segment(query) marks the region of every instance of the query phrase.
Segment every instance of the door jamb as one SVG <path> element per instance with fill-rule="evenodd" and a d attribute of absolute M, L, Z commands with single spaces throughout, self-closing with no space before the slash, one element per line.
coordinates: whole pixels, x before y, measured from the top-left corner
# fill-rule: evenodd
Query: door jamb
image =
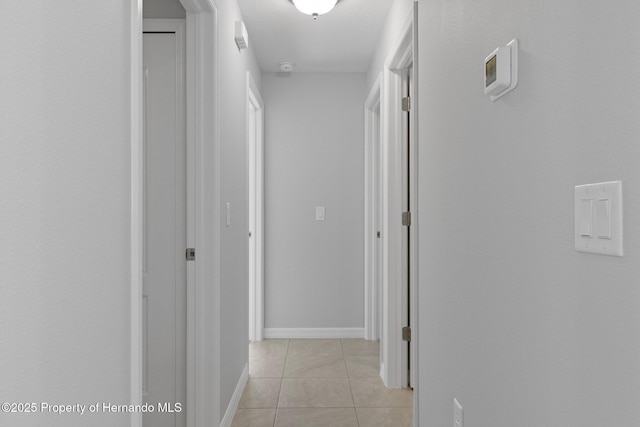
<path fill-rule="evenodd" d="M 382 121 L 383 173 L 383 205 L 382 234 L 387 238 L 382 241 L 383 258 L 383 281 L 382 285 L 383 311 L 383 327 L 381 345 L 381 377 L 388 388 L 399 388 L 407 383 L 406 366 L 408 356 L 406 346 L 402 344 L 402 327 L 406 326 L 403 319 L 402 282 L 402 238 L 401 211 L 397 207 L 401 205 L 402 180 L 400 163 L 402 159 L 401 143 L 403 134 L 401 101 L 402 91 L 402 72 L 414 62 L 414 14 L 412 10 L 400 34 L 399 38 L 393 46 L 385 62 L 383 74 L 383 86 L 381 110 Z M 417 340 L 412 340 L 412 347 L 417 346 Z M 417 211 L 412 216 L 417 219 Z"/>
<path fill-rule="evenodd" d="M 411 296 L 410 317 L 412 332 L 411 359 L 413 363 L 411 367 L 411 383 L 413 387 L 413 426 L 420 426 L 420 418 L 419 395 L 420 392 L 419 381 L 419 274 L 420 267 L 419 262 L 419 193 L 419 170 L 420 166 L 419 157 L 419 109 L 420 105 L 419 88 L 419 72 L 420 68 L 419 47 L 420 40 L 419 33 L 419 4 L 416 0 L 413 5 L 413 84 L 411 120 L 412 126 L 411 147 L 410 145 L 413 172 L 410 177 L 411 181 L 411 211 L 415 213 L 415 221 L 410 230 L 410 240 L 415 243 L 411 246 L 410 258 L 411 262 L 410 288 Z"/>
<path fill-rule="evenodd" d="M 374 192 L 377 187 L 375 182 L 376 178 L 380 182 L 379 177 L 375 177 L 376 163 L 379 159 L 381 144 L 380 118 L 376 119 L 375 109 L 380 108 L 382 72 L 376 80 L 365 102 L 365 142 L 364 153 L 365 159 L 364 163 L 365 167 L 364 219 L 364 239 L 365 251 L 364 292 L 365 298 L 364 339 L 369 340 L 378 340 L 380 336 L 378 325 L 380 314 L 379 309 L 380 289 L 375 285 L 380 283 L 378 260 L 375 255 L 377 242 L 376 234 L 379 230 L 376 226 L 376 219 L 381 212 L 376 213 L 379 208 L 379 202 Z M 377 131 L 373 126 L 378 126 Z"/>
<path fill-rule="evenodd" d="M 264 336 L 264 103 L 258 88 L 250 72 L 246 72 L 246 124 L 247 146 L 247 169 L 254 167 L 250 163 L 250 151 L 255 149 L 255 180 L 257 184 L 255 190 L 255 229 L 252 230 L 255 247 L 255 266 L 249 266 L 255 268 L 254 281 L 249 280 L 249 341 L 261 341 Z M 252 132 L 250 120 L 250 111 L 253 107 L 256 112 L 254 127 L 255 133 L 255 145 L 252 149 L 251 136 Z M 246 192 L 251 197 L 250 191 Z"/>
<path fill-rule="evenodd" d="M 216 423 L 220 418 L 220 325 L 218 313 L 220 313 L 220 158 L 219 111 L 217 91 L 218 66 L 218 9 L 214 0 L 180 0 L 186 12 L 186 30 L 187 168 L 193 168 L 192 180 L 187 182 L 188 205 L 193 206 L 186 220 L 194 225 L 192 232 L 188 230 L 187 245 L 197 248 L 197 258 L 208 262 L 195 262 L 189 275 L 193 278 L 194 287 L 187 290 L 187 397 L 186 406 L 188 427 L 202 427 Z M 131 280 L 130 400 L 132 404 L 142 405 L 142 331 L 143 165 L 143 117 L 142 38 L 143 31 L 142 0 L 133 0 L 130 8 L 131 122 L 131 228 L 130 232 Z M 131 412 L 130 423 L 131 427 L 142 427 L 142 413 Z"/>

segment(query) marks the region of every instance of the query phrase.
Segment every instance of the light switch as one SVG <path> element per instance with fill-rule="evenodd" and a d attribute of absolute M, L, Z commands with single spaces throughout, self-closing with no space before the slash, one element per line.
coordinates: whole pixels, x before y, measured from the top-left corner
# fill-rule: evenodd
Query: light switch
<path fill-rule="evenodd" d="M 615 256 L 623 256 L 623 208 L 622 185 L 621 181 L 599 183 L 576 186 L 574 194 L 575 213 L 574 218 L 575 227 L 574 236 L 575 243 L 574 247 L 576 251 Z"/>
<path fill-rule="evenodd" d="M 596 201 L 595 224 L 595 234 L 598 238 L 605 239 L 611 239 L 611 224 L 610 199 L 600 199 Z"/>
<path fill-rule="evenodd" d="M 316 207 L 316 220 L 319 221 L 324 221 L 325 219 L 325 208 L 323 207 Z"/>
<path fill-rule="evenodd" d="M 593 199 L 582 199 L 580 205 L 580 235 L 584 237 L 592 237 L 593 210 Z"/>

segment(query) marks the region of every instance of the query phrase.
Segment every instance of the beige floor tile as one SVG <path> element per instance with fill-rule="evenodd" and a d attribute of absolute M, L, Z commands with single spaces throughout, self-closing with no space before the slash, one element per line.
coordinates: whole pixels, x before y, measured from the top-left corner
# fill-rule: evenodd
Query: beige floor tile
<path fill-rule="evenodd" d="M 306 356 L 288 356 L 286 362 L 284 370 L 284 377 L 296 377 L 319 378 L 336 377 L 347 378 L 347 371 L 344 359 L 340 357 Z"/>
<path fill-rule="evenodd" d="M 287 356 L 333 356 L 342 357 L 343 355 L 340 340 L 320 339 L 301 339 L 297 340 L 290 340 Z"/>
<path fill-rule="evenodd" d="M 350 381 L 354 401 L 356 408 L 412 408 L 413 391 L 409 389 L 387 389 L 380 378 L 352 378 Z"/>
<path fill-rule="evenodd" d="M 238 406 L 240 408 L 274 408 L 277 406 L 281 385 L 281 379 L 249 379 L 246 386 Z"/>
<path fill-rule="evenodd" d="M 379 341 L 369 341 L 362 339 L 342 339 L 341 342 L 345 357 L 346 356 L 374 356 L 379 355 Z"/>
<path fill-rule="evenodd" d="M 279 378 L 283 376 L 286 356 L 273 356 L 269 357 L 249 357 L 249 378 Z"/>
<path fill-rule="evenodd" d="M 275 418 L 276 410 L 274 409 L 237 409 L 231 427 L 273 427 Z"/>
<path fill-rule="evenodd" d="M 358 427 L 358 422 L 354 408 L 302 408 L 298 409 L 286 408 L 279 408 L 277 411 L 275 426 L 280 427 Z"/>
<path fill-rule="evenodd" d="M 361 427 L 412 427 L 412 408 L 356 408 L 359 425 Z"/>
<path fill-rule="evenodd" d="M 269 357 L 286 356 L 289 340 L 283 339 L 275 339 L 273 340 L 266 340 L 251 342 L 249 344 L 249 357 Z"/>
<path fill-rule="evenodd" d="M 345 357 L 349 378 L 376 378 L 380 376 L 379 360 L 379 356 L 349 356 Z"/>
<path fill-rule="evenodd" d="M 278 404 L 278 408 L 284 408 L 319 407 L 330 408 L 353 407 L 353 401 L 348 378 L 283 378 L 280 396 Z"/>

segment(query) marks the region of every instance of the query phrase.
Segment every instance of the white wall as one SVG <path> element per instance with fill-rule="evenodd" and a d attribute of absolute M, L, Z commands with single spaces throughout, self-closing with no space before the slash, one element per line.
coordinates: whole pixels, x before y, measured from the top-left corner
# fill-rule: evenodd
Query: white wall
<path fill-rule="evenodd" d="M 101 401 L 129 404 L 130 234 L 130 118 L 129 1 L 91 2 L 54 2 L 39 0 L 27 2 L 3 2 L 0 18 L 0 94 L 0 263 L 0 393 L 3 402 L 95 403 Z M 0 424 L 15 426 L 125 426 L 129 417 L 125 414 L 92 415 L 14 414 L 0 413 Z"/>
<path fill-rule="evenodd" d="M 381 72 L 383 71 L 384 64 L 393 45 L 398 39 L 403 28 L 412 12 L 414 0 L 395 0 L 390 8 L 386 22 L 381 32 L 381 36 L 379 40 L 367 74 L 366 87 L 370 90 Z"/>
<path fill-rule="evenodd" d="M 184 19 L 186 15 L 185 11 L 179 0 L 143 0 L 143 18 L 166 19 Z"/>
<path fill-rule="evenodd" d="M 365 95 L 365 73 L 296 73 L 288 76 L 270 73 L 263 74 L 263 97 L 265 104 L 265 187 L 265 275 L 265 324 L 267 328 L 344 328 L 363 327 L 363 192 L 363 106 Z M 325 206 L 326 221 L 315 221 L 315 206 Z"/>
<path fill-rule="evenodd" d="M 420 398 L 421 426 L 452 426 L 452 400 L 455 395 L 464 407 L 465 426 L 640 426 L 640 226 L 638 222 L 640 177 L 640 87 L 637 83 L 640 58 L 639 2 L 616 2 L 616 6 L 599 1 L 510 0 L 420 0 L 420 32 Z M 618 179 L 623 180 L 625 225 L 625 258 L 576 253 L 573 249 L 573 186 Z M 520 82 L 517 89 L 494 104 L 483 95 L 483 60 L 496 46 L 505 44 L 515 37 L 520 39 Z"/>
<path fill-rule="evenodd" d="M 228 406 L 243 369 L 248 362 L 248 227 L 246 163 L 246 125 L 245 121 L 246 95 L 246 71 L 250 70 L 259 89 L 261 82 L 261 73 L 251 47 L 247 50 L 239 51 L 234 41 L 234 22 L 242 19 L 236 0 L 217 2 L 219 15 L 219 91 L 221 150 L 221 198 L 223 212 L 221 216 L 222 243 L 221 262 L 221 385 L 221 417 Z M 225 202 L 231 202 L 231 226 L 225 227 Z M 251 33 L 249 33 L 249 45 L 251 46 Z"/>

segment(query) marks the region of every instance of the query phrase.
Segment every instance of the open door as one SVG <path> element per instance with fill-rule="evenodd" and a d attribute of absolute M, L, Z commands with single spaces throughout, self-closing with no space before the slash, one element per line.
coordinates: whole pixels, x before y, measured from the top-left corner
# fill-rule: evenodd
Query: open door
<path fill-rule="evenodd" d="M 187 188 L 185 112 L 186 108 L 184 71 L 185 67 L 184 20 L 167 20 L 151 21 L 145 20 L 143 39 L 144 100 L 144 142 L 143 289 L 143 400 L 157 411 L 143 413 L 143 425 L 158 427 L 181 427 L 186 425 L 186 359 L 187 337 L 187 261 L 185 255 L 187 236 Z"/>
<path fill-rule="evenodd" d="M 246 110 L 247 118 L 247 170 L 248 192 L 248 220 L 249 278 L 249 341 L 259 341 L 263 339 L 264 331 L 264 103 L 251 75 L 248 71 L 246 88 L 247 92 Z"/>

